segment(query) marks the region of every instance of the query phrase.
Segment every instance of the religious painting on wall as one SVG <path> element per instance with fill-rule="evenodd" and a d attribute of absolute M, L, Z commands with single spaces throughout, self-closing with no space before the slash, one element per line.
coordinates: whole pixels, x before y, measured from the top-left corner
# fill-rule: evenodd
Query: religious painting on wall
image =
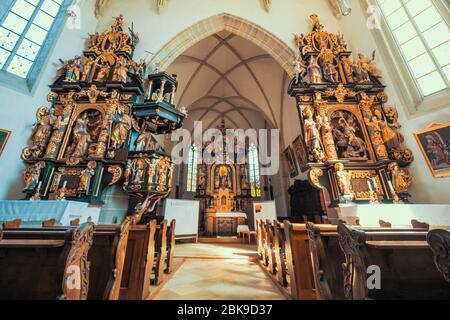
<path fill-rule="evenodd" d="M 11 131 L 6 130 L 2 129 L 0 129 L 0 156 L 1 156 L 10 136 L 11 132 Z"/>
<path fill-rule="evenodd" d="M 450 176 L 450 123 L 442 124 L 433 125 L 426 129 L 425 130 L 414 133 L 416 140 L 419 145 L 423 155 L 432 173 L 433 177 L 445 177 Z"/>
<path fill-rule="evenodd" d="M 299 174 L 297 166 L 295 159 L 293 148 L 290 146 L 288 146 L 288 147 L 283 153 L 287 161 L 288 166 L 291 179 L 292 178 L 296 177 Z"/>
<path fill-rule="evenodd" d="M 304 146 L 303 137 L 300 135 L 294 140 L 293 145 L 294 152 L 298 162 L 301 172 L 305 172 L 307 169 L 307 162 L 308 162 L 305 145 Z"/>

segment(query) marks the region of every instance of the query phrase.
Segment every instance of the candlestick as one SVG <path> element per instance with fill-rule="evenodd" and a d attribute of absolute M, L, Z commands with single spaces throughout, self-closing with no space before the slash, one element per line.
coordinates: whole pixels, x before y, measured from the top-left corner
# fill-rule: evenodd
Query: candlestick
<path fill-rule="evenodd" d="M 391 193 L 394 194 L 395 194 L 395 192 L 391 181 L 389 180 L 388 179 L 388 184 L 390 188 Z"/>
<path fill-rule="evenodd" d="M 67 181 L 64 181 L 62 188 L 65 189 L 66 189 L 67 183 Z"/>
<path fill-rule="evenodd" d="M 369 187 L 370 192 L 373 192 L 373 190 L 372 186 L 369 179 L 368 181 L 367 179 L 367 183 Z"/>
<path fill-rule="evenodd" d="M 41 189 L 42 185 L 42 181 L 40 181 L 38 185 L 37 189 Z"/>

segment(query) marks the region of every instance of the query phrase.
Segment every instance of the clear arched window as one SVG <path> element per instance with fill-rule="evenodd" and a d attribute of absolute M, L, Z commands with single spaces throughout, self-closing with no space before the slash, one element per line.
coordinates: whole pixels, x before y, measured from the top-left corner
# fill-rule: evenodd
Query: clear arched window
<path fill-rule="evenodd" d="M 197 181 L 198 159 L 198 149 L 196 145 L 192 145 L 189 151 L 188 171 L 187 174 L 187 185 L 186 190 L 189 192 L 196 192 L 197 190 Z"/>
<path fill-rule="evenodd" d="M 259 159 L 258 150 L 255 144 L 250 144 L 249 149 L 248 155 L 249 163 L 249 174 L 251 189 L 251 195 L 254 197 L 260 197 L 261 195 L 260 178 L 260 174 Z"/>
<path fill-rule="evenodd" d="M 3 4 L 0 7 L 0 69 L 3 76 L 8 75 L 13 75 L 26 80 L 34 80 L 46 59 L 56 37 L 53 33 L 56 33 L 64 19 L 64 12 L 67 8 L 70 1 L 64 0 L 2 0 Z M 27 86 L 30 87 L 29 81 Z"/>
<path fill-rule="evenodd" d="M 390 32 L 393 36 L 397 47 L 408 68 L 410 74 L 420 92 L 423 97 L 448 89 L 450 85 L 450 29 L 444 16 L 449 14 L 440 8 L 431 0 L 377 0 Z"/>

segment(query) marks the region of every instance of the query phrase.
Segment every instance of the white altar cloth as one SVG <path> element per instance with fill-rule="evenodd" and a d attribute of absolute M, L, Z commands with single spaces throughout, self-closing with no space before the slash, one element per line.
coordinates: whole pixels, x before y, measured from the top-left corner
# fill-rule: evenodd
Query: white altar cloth
<path fill-rule="evenodd" d="M 57 225 L 66 226 L 70 225 L 71 220 L 79 218 L 81 223 L 86 222 L 90 217 L 92 222 L 98 223 L 101 208 L 92 206 L 87 203 L 72 201 L 53 201 L 47 200 L 43 201 L 9 200 L 0 200 L 0 221 L 2 222 L 20 219 L 24 222 L 40 222 L 54 218 L 57 222 Z"/>
<path fill-rule="evenodd" d="M 220 218 L 247 218 L 247 214 L 246 213 L 238 212 L 217 212 L 216 214 L 215 212 L 215 217 Z"/>
<path fill-rule="evenodd" d="M 368 227 L 378 227 L 380 219 L 391 223 L 392 227 L 405 228 L 410 228 L 412 219 L 427 223 L 431 226 L 450 226 L 450 205 L 413 204 L 389 204 L 369 205 L 344 204 L 339 205 L 338 212 L 339 218 L 343 219 L 346 217 L 353 217 L 357 216 L 360 220 L 360 225 Z"/>

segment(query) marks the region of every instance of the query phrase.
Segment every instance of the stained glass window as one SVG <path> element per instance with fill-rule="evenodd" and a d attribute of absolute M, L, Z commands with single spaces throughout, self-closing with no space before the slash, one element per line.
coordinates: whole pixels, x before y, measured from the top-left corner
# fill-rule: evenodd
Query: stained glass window
<path fill-rule="evenodd" d="M 0 31 L 0 69 L 26 79 L 31 68 L 35 62 L 41 49 L 45 42 L 57 16 L 60 12 L 64 0 L 15 0 L 12 5 L 9 11 L 1 22 Z"/>
<path fill-rule="evenodd" d="M 192 145 L 189 151 L 188 173 L 187 176 L 187 191 L 190 192 L 196 192 L 197 190 L 197 180 L 198 158 L 198 149 L 196 145 Z"/>
<path fill-rule="evenodd" d="M 260 176 L 259 157 L 257 148 L 255 144 L 250 144 L 249 149 L 248 157 L 249 161 L 249 173 L 250 177 L 251 193 L 252 197 L 260 197 L 261 195 Z"/>
<path fill-rule="evenodd" d="M 428 96 L 432 94 L 446 89 L 450 87 L 450 31 L 449 27 L 432 0 L 378 0 L 378 3 L 387 22 L 389 28 L 417 86 L 420 89 L 422 96 Z"/>

